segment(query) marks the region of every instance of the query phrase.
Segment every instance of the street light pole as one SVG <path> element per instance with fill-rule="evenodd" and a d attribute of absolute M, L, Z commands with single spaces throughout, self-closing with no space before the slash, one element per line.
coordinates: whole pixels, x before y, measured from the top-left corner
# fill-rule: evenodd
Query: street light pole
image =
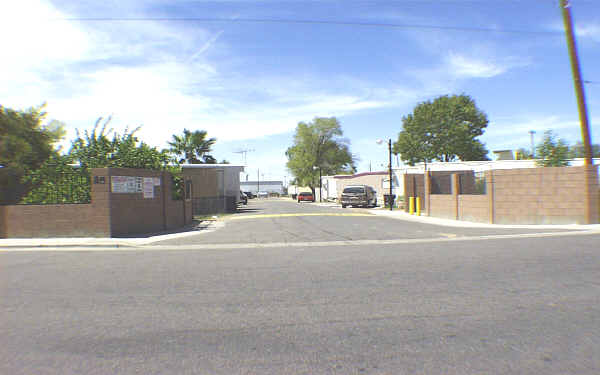
<path fill-rule="evenodd" d="M 390 198 L 389 199 L 390 207 L 390 211 L 394 210 L 393 209 L 393 203 L 392 192 L 393 194 L 392 185 L 392 143 L 391 139 L 388 140 L 389 160 L 389 194 Z"/>
<path fill-rule="evenodd" d="M 319 169 L 319 201 L 322 202 L 322 182 L 321 167 L 319 166 L 313 166 L 313 170 Z"/>
<path fill-rule="evenodd" d="M 319 167 L 319 200 L 321 204 L 322 202 L 322 180 L 321 167 Z"/>
<path fill-rule="evenodd" d="M 389 162 L 388 166 L 389 174 L 389 199 L 388 201 L 390 205 L 390 211 L 394 210 L 393 209 L 393 200 L 392 196 L 393 192 L 393 187 L 392 182 L 393 184 L 392 173 L 392 142 L 391 137 L 388 141 Z M 384 142 L 382 139 L 378 139 L 377 138 L 376 143 L 380 145 Z"/>

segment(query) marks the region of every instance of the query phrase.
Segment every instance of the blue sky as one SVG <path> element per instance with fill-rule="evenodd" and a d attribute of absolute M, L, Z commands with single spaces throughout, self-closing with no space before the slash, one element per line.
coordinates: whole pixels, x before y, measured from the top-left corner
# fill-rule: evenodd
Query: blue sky
<path fill-rule="evenodd" d="M 387 149 L 375 143 L 378 138 L 395 139 L 402 126 L 401 119 L 420 102 L 447 94 L 469 94 L 491 121 L 482 139 L 489 150 L 530 147 L 529 130 L 536 130 L 536 142 L 548 128 L 572 144 L 580 138 L 578 115 L 558 0 L 495 0 L 282 1 L 104 0 L 19 0 L 4 5 L 0 32 L 4 35 L 1 67 L 0 104 L 17 109 L 47 103 L 48 118 L 66 122 L 69 140 L 77 130 L 90 129 L 97 117 L 113 115 L 112 127 L 118 131 L 142 125 L 139 137 L 154 147 L 165 147 L 172 134 L 180 134 L 184 128 L 205 130 L 218 139 L 213 156 L 238 164 L 244 159 L 236 151 L 247 148 L 248 171 L 252 180 L 260 172 L 263 179 L 289 179 L 284 151 L 291 145 L 296 124 L 320 116 L 336 116 L 341 122 L 360 171 L 379 170 L 387 163 Z M 600 3 L 595 0 L 571 0 L 582 70 L 584 77 L 591 127 L 592 141 L 600 144 Z"/>

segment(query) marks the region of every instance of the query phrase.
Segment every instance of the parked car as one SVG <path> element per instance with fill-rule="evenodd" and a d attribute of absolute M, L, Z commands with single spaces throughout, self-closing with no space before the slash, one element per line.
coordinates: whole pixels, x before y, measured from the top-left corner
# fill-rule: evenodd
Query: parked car
<path fill-rule="evenodd" d="M 252 192 L 248 191 L 245 191 L 244 194 L 249 198 L 247 199 L 252 199 L 256 198 L 256 194 L 255 196 Z"/>
<path fill-rule="evenodd" d="M 365 185 L 354 185 L 345 187 L 342 193 L 341 200 L 341 204 L 342 208 L 349 206 L 373 207 L 377 206 L 377 199 L 376 192 L 371 186 Z"/>
<path fill-rule="evenodd" d="M 247 196 L 244 192 L 240 191 L 240 198 L 239 203 L 245 205 L 247 205 L 248 201 L 248 197 Z"/>
<path fill-rule="evenodd" d="M 315 198 L 311 192 L 300 192 L 297 196 L 297 202 L 299 203 L 303 201 L 306 201 L 315 202 Z"/>
<path fill-rule="evenodd" d="M 268 197 L 268 193 L 263 191 L 261 191 L 257 193 L 257 197 L 260 198 L 266 198 Z"/>

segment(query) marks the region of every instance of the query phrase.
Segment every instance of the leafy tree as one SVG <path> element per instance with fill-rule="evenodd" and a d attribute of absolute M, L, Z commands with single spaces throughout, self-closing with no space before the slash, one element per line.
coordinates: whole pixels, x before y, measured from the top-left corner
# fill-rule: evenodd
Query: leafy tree
<path fill-rule="evenodd" d="M 99 127 L 103 119 L 99 118 L 90 132 L 84 131 L 83 136 L 78 130 L 76 139 L 72 141 L 72 147 L 67 155 L 53 155 L 37 169 L 29 172 L 23 179 L 33 187 L 22 202 L 28 203 L 77 203 L 89 201 L 90 197 L 90 188 L 91 168 L 115 167 L 160 170 L 168 169 L 173 172 L 178 173 L 177 167 L 168 167 L 169 157 L 167 150 L 160 151 L 138 140 L 135 135 L 139 127 L 130 132 L 126 129 L 123 135 L 106 129 L 111 119 L 110 117 Z M 113 132 L 112 139 L 108 136 Z"/>
<path fill-rule="evenodd" d="M 572 158 L 584 158 L 585 156 L 584 148 L 583 143 L 580 141 L 576 143 L 576 144 L 569 147 L 569 157 Z M 592 151 L 592 157 L 595 158 L 600 158 L 600 144 L 593 144 L 591 145 Z"/>
<path fill-rule="evenodd" d="M 25 175 L 31 171 L 37 169 L 50 157 L 58 153 L 53 145 L 62 138 L 65 133 L 63 124 L 57 121 L 52 121 L 47 124 L 42 124 L 46 114 L 43 110 L 44 106 L 34 107 L 24 111 L 17 111 L 0 105 L 0 166 L 0 203 L 17 203 L 23 195 L 27 194 L 31 186 L 22 180 Z"/>
<path fill-rule="evenodd" d="M 355 160 L 349 149 L 349 141 L 342 137 L 343 133 L 339 122 L 335 117 L 327 118 L 317 118 L 309 123 L 300 122 L 297 126 L 293 145 L 287 149 L 286 154 L 288 161 L 286 166 L 295 177 L 294 180 L 297 185 L 310 187 L 314 195 L 315 188 L 319 186 L 319 167 L 322 175 L 329 175 L 355 172 Z"/>
<path fill-rule="evenodd" d="M 540 166 L 547 167 L 560 167 L 569 165 L 569 148 L 566 142 L 561 139 L 557 139 L 551 130 L 544 131 L 544 137 L 541 143 L 537 146 L 536 151 L 539 159 L 535 162 Z"/>
<path fill-rule="evenodd" d="M 203 164 L 201 163 L 214 164 L 216 163 L 216 159 L 208 153 L 212 151 L 211 147 L 216 142 L 216 138 L 211 138 L 207 139 L 207 132 L 203 130 L 199 130 L 192 132 L 184 128 L 183 136 L 173 135 L 173 141 L 167 143 L 171 146 L 170 153 L 180 158 L 178 163 Z"/>
<path fill-rule="evenodd" d="M 527 160 L 532 159 L 534 158 L 530 151 L 524 148 L 519 148 L 516 152 L 516 160 Z"/>
<path fill-rule="evenodd" d="M 70 156 L 66 155 L 55 154 L 43 163 L 38 169 L 31 171 L 24 177 L 24 181 L 30 184 L 32 188 L 26 196 L 22 198 L 21 203 L 42 204 L 86 203 L 90 202 L 91 196 L 89 173 L 81 168 L 77 168 L 72 165 Z"/>
<path fill-rule="evenodd" d="M 141 128 L 139 127 L 130 132 L 127 128 L 122 136 L 111 129 L 105 130 L 111 119 L 111 118 L 106 119 L 100 130 L 99 125 L 102 120 L 102 116 L 96 122 L 91 132 L 85 131 L 83 137 L 77 130 L 77 138 L 72 142 L 72 146 L 69 155 L 73 162 L 79 163 L 83 169 L 107 167 L 116 167 L 161 170 L 165 169 L 169 162 L 169 155 L 166 150 L 160 151 L 139 140 L 134 134 Z M 110 132 L 113 132 L 112 140 L 108 137 Z"/>
<path fill-rule="evenodd" d="M 420 103 L 414 108 L 413 113 L 402 118 L 403 130 L 399 133 L 398 140 L 394 143 L 393 152 L 401 155 L 402 159 L 412 165 L 418 162 L 428 162 L 435 160 L 447 162 L 459 159 L 464 161 L 471 160 L 488 160 L 486 147 L 476 138 L 482 135 L 488 123 L 486 114 L 477 108 L 473 99 L 466 95 L 452 96 L 445 95 L 430 101 Z"/>

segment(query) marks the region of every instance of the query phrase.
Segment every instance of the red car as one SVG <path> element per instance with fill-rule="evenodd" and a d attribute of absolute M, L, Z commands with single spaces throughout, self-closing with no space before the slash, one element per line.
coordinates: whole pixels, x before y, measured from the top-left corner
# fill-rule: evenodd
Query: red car
<path fill-rule="evenodd" d="M 315 199 L 312 193 L 310 192 L 302 192 L 298 194 L 297 199 L 298 203 L 300 203 L 302 201 L 306 201 L 315 202 Z"/>

